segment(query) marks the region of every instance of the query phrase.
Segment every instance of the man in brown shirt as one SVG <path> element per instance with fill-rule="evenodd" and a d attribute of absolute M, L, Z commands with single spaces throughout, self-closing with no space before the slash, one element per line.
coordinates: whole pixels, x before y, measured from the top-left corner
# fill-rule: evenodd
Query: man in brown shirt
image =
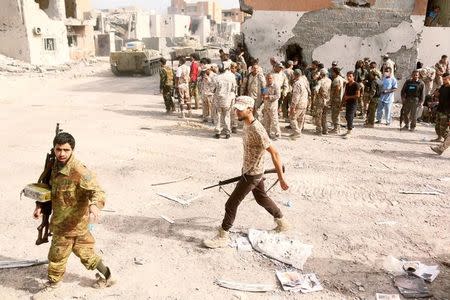
<path fill-rule="evenodd" d="M 278 232 L 286 231 L 289 227 L 280 210 L 273 200 L 266 194 L 263 175 L 264 171 L 264 155 L 266 150 L 271 154 L 272 160 L 277 172 L 281 188 L 286 191 L 289 188 L 284 177 L 280 155 L 271 143 L 267 133 L 262 125 L 253 115 L 254 101 L 251 97 L 245 96 L 241 96 L 236 99 L 234 107 L 239 120 L 244 122 L 243 134 L 244 154 L 244 158 L 242 172 L 242 176 L 228 200 L 225 206 L 225 216 L 216 236 L 213 239 L 203 240 L 204 245 L 209 248 L 215 248 L 226 247 L 229 242 L 229 230 L 232 226 L 235 219 L 238 206 L 248 193 L 252 192 L 257 203 L 266 209 L 275 219 L 277 225 L 274 230 Z"/>

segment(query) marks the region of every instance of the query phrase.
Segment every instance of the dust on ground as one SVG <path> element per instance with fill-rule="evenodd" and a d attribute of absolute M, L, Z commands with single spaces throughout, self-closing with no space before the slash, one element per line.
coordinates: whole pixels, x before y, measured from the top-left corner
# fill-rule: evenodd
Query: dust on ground
<path fill-rule="evenodd" d="M 222 289 L 213 283 L 217 278 L 242 282 L 276 284 L 275 271 L 286 267 L 255 252 L 239 252 L 235 249 L 207 250 L 201 246 L 201 240 L 213 235 L 223 216 L 226 195 L 216 189 L 205 191 L 201 188 L 239 174 L 242 161 L 242 141 L 239 133 L 228 140 L 212 138 L 214 128 L 199 123 L 200 109 L 188 123 L 165 113 L 162 98 L 158 93 L 158 77 L 113 77 L 108 70 L 108 64 L 100 61 L 93 66 L 85 66 L 79 70 L 41 76 L 13 75 L 7 72 L 0 73 L 0 152 L 2 159 L 0 190 L 0 260 L 17 259 L 46 259 L 49 244 L 34 246 L 38 221 L 32 220 L 33 200 L 19 198 L 19 192 L 25 185 L 36 181 L 42 169 L 46 153 L 50 148 L 56 122 L 60 122 L 62 128 L 76 136 L 76 156 L 96 173 L 107 194 L 106 208 L 115 212 L 104 212 L 101 223 L 95 225 L 93 233 L 97 241 L 97 248 L 113 271 L 118 284 L 105 290 L 91 289 L 95 274 L 84 269 L 75 256 L 71 255 L 62 287 L 55 292 L 55 298 L 108 299 L 214 299 L 374 299 L 375 293 L 397 293 L 390 276 L 380 268 L 380 261 L 388 255 L 417 260 L 427 263 L 440 263 L 450 252 L 449 221 L 449 182 L 437 180 L 450 175 L 449 153 L 437 157 L 429 148 L 429 140 L 435 137 L 433 126 L 421 123 L 414 133 L 398 131 L 398 121 L 391 128 L 381 124 L 374 129 L 365 129 L 358 123 L 351 139 L 346 140 L 334 135 L 319 137 L 312 134 L 313 126 L 307 123 L 305 136 L 295 141 L 289 140 L 287 134 L 275 144 L 281 154 L 291 189 L 283 193 L 278 186 L 269 193 L 279 204 L 292 226 L 288 236 L 314 246 L 313 253 L 306 263 L 304 272 L 316 272 L 324 287 L 324 291 L 306 295 L 286 293 L 280 289 L 273 293 L 255 294 Z M 46 265 L 35 267 L 0 271 L 0 293 L 3 299 L 29 298 L 46 278 Z M 270 229 L 274 226 L 272 218 L 248 196 L 239 208 L 233 236 L 252 228 Z M 441 274 L 430 286 L 437 300 L 450 296 L 450 270 L 440 264 Z M 157 192 L 200 195 L 188 207 L 158 196 Z M 403 195 L 400 190 L 428 190 L 427 184 L 447 194 L 441 195 Z M 172 185 L 154 186 L 150 184 L 188 177 L 192 178 Z M 161 215 L 171 218 L 176 222 L 170 225 Z M 396 221 L 381 225 L 376 225 L 380 221 Z M 271 167 L 270 157 L 266 158 L 267 167 Z M 276 179 L 268 175 L 267 184 Z M 290 200 L 293 207 L 284 206 Z M 354 282 L 363 284 L 361 290 Z"/>

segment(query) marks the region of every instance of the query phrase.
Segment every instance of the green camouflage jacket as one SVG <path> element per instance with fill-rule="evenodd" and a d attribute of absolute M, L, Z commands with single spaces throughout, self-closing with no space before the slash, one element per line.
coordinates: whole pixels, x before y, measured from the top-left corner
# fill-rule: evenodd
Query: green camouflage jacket
<path fill-rule="evenodd" d="M 104 193 L 97 182 L 94 174 L 90 171 L 81 163 L 72 155 L 64 167 L 60 168 L 55 164 L 52 170 L 50 183 L 52 188 L 51 194 L 52 206 L 52 216 L 50 224 L 50 231 L 56 235 L 73 236 L 83 235 L 88 231 L 89 213 L 89 207 L 92 203 L 100 209 L 104 207 L 105 199 Z"/>

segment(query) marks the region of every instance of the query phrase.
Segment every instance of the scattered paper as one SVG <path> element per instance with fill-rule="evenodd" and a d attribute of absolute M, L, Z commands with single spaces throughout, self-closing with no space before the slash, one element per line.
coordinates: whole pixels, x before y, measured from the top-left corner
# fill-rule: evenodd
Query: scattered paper
<path fill-rule="evenodd" d="M 194 200 L 198 199 L 201 196 L 199 195 L 194 195 L 196 196 L 190 195 L 184 195 L 174 196 L 164 193 L 156 193 L 160 196 L 165 198 L 179 203 L 186 206 L 188 205 Z"/>
<path fill-rule="evenodd" d="M 217 278 L 216 283 L 216 284 L 220 286 L 228 289 L 244 291 L 251 292 L 266 292 L 273 291 L 277 288 L 273 285 L 269 284 L 252 284 L 236 282 L 226 280 L 218 279 Z"/>
<path fill-rule="evenodd" d="M 388 256 L 384 261 L 383 266 L 386 271 L 395 275 L 405 275 L 409 273 L 421 278 L 429 282 L 433 282 L 440 272 L 438 265 L 434 265 L 430 266 L 424 264 L 419 261 L 415 261 L 399 260 L 392 256 Z"/>
<path fill-rule="evenodd" d="M 440 195 L 442 194 L 436 191 L 405 191 L 401 190 L 403 191 L 399 191 L 399 193 L 404 194 L 409 194 L 426 195 Z"/>
<path fill-rule="evenodd" d="M 397 294 L 386 294 L 376 293 L 376 300 L 400 300 L 400 296 Z"/>
<path fill-rule="evenodd" d="M 235 240 L 235 247 L 236 247 L 238 251 L 252 251 L 253 249 L 250 243 L 250 242 L 247 237 L 240 237 Z"/>
<path fill-rule="evenodd" d="M 432 294 L 422 278 L 420 278 L 410 275 L 402 275 L 394 278 L 394 283 L 397 288 L 402 295 L 406 298 L 420 298 L 431 297 Z"/>
<path fill-rule="evenodd" d="M 192 178 L 192 176 L 189 176 L 184 178 L 171 181 L 156 183 L 150 185 L 153 186 L 157 186 L 170 184 L 175 183 L 181 182 L 186 180 Z"/>
<path fill-rule="evenodd" d="M 38 265 L 47 264 L 48 262 L 48 260 L 39 260 L 35 259 L 37 260 L 32 260 L 12 261 L 0 261 L 0 269 L 18 268 L 29 267 Z"/>
<path fill-rule="evenodd" d="M 166 216 L 162 215 L 160 217 L 165 220 L 171 224 L 174 224 L 175 223 L 174 220 Z"/>
<path fill-rule="evenodd" d="M 289 271 L 285 272 L 281 271 L 277 271 L 276 275 L 285 291 L 289 291 L 307 293 L 315 292 L 323 290 L 322 286 L 314 273 L 306 274 L 301 274 L 295 271 Z"/>
<path fill-rule="evenodd" d="M 271 233 L 264 231 L 253 229 L 249 229 L 248 237 L 253 248 L 257 251 L 269 257 L 292 266 L 298 269 L 302 270 L 305 262 L 312 252 L 312 245 L 304 244 L 299 241 L 288 238 L 282 234 Z"/>
<path fill-rule="evenodd" d="M 378 221 L 374 223 L 377 225 L 395 225 L 398 223 L 395 221 Z"/>
<path fill-rule="evenodd" d="M 431 266 L 426 265 L 419 262 L 417 270 L 414 272 L 412 273 L 418 277 L 423 278 L 425 281 L 430 282 L 434 281 L 440 272 L 437 265 Z"/>

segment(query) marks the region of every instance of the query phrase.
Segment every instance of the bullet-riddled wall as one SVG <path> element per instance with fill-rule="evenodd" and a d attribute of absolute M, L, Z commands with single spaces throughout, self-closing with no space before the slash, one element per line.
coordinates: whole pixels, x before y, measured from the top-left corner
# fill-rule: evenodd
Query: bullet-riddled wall
<path fill-rule="evenodd" d="M 2 7 L 0 11 L 0 47 L 0 53 L 11 57 L 35 64 L 61 64 L 69 61 L 69 51 L 67 43 L 67 32 L 63 21 L 51 19 L 44 10 L 39 8 L 39 4 L 32 1 L 8 0 L 3 0 Z M 50 5 L 49 9 L 54 10 L 56 16 L 57 9 Z"/>
<path fill-rule="evenodd" d="M 382 54 L 390 54 L 397 62 L 400 69 L 398 74 L 406 77 L 419 59 L 427 66 L 434 65 L 441 55 L 450 53 L 450 27 L 425 27 L 424 22 L 427 4 L 427 0 L 389 0 L 353 1 L 360 4 L 368 4 L 363 6 L 351 6 L 344 4 L 348 1 L 334 0 L 295 1 L 285 0 L 272 1 L 256 0 L 241 0 L 241 9 L 246 10 L 253 9 L 253 15 L 243 23 L 243 32 L 245 36 L 245 41 L 251 55 L 260 59 L 263 65 L 268 67 L 270 57 L 276 55 L 282 60 L 286 59 L 286 50 L 295 48 L 303 60 L 309 63 L 314 59 L 319 60 L 329 67 L 333 60 L 338 60 L 341 67 L 345 70 L 353 70 L 356 59 L 368 57 L 379 62 Z"/>

